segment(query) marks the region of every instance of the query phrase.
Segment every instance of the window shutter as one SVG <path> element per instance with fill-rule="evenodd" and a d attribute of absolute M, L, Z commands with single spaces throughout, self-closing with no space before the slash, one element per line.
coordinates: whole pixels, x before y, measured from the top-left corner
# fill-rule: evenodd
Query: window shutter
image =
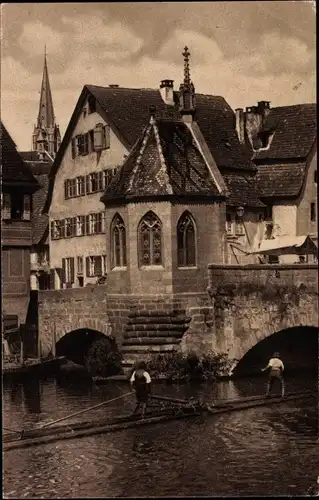
<path fill-rule="evenodd" d="M 78 218 L 74 217 L 71 220 L 71 237 L 76 236 L 77 232 L 76 233 L 77 219 Z"/>
<path fill-rule="evenodd" d="M 90 264 L 89 257 L 86 257 L 86 276 L 89 277 L 90 277 Z"/>
<path fill-rule="evenodd" d="M 96 151 L 100 151 L 102 150 L 104 146 L 103 141 L 103 133 L 104 133 L 103 129 L 103 125 L 100 123 L 96 125 L 94 131 L 94 150 Z"/>
<path fill-rule="evenodd" d="M 62 268 L 61 279 L 62 283 L 66 283 L 66 259 L 64 258 L 62 258 Z"/>
<path fill-rule="evenodd" d="M 23 202 L 24 200 L 23 213 L 23 217 L 22 215 L 23 220 L 27 220 L 30 221 L 31 217 L 31 197 L 28 193 L 27 195 L 24 195 Z"/>
<path fill-rule="evenodd" d="M 9 193 L 3 193 L 3 200 L 2 218 L 5 219 L 11 219 L 11 197 Z"/>
<path fill-rule="evenodd" d="M 104 142 L 105 148 L 110 148 L 110 127 L 109 125 L 105 125 L 104 128 L 104 138 L 105 144 Z"/>
<path fill-rule="evenodd" d="M 97 276 L 101 276 L 102 274 L 102 257 L 100 256 L 96 256 L 95 258 L 94 275 Z"/>
<path fill-rule="evenodd" d="M 86 215 L 85 218 L 85 235 L 90 235 L 90 222 L 89 215 Z"/>
<path fill-rule="evenodd" d="M 101 218 L 101 232 L 104 233 L 106 232 L 106 227 L 105 216 L 105 212 L 101 212 L 100 214 Z"/>
<path fill-rule="evenodd" d="M 74 138 L 73 137 L 71 142 L 72 152 L 72 158 L 74 159 L 76 156 L 76 139 Z"/>
<path fill-rule="evenodd" d="M 90 175 L 86 175 L 85 178 L 85 193 L 87 194 L 91 193 L 90 184 Z"/>
<path fill-rule="evenodd" d="M 69 180 L 65 180 L 64 185 L 64 191 L 65 199 L 68 199 L 68 190 Z"/>
<path fill-rule="evenodd" d="M 70 258 L 70 274 L 71 274 L 70 278 L 70 282 L 73 283 L 74 283 L 75 270 L 74 267 L 74 258 L 72 258 L 74 257 Z"/>
<path fill-rule="evenodd" d="M 49 285 L 50 290 L 54 290 L 55 288 L 55 271 L 54 269 L 50 269 L 50 273 L 49 278 L 50 278 Z"/>
<path fill-rule="evenodd" d="M 54 225 L 54 221 L 51 221 L 50 226 L 50 238 L 51 240 L 55 239 Z"/>

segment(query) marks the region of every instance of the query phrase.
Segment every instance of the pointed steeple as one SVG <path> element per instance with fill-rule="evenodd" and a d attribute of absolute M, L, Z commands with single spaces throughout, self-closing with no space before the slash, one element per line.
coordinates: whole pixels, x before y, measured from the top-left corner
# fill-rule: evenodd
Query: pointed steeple
<path fill-rule="evenodd" d="M 195 89 L 190 76 L 190 70 L 189 63 L 190 53 L 186 45 L 182 54 L 184 58 L 184 78 L 183 82 L 180 86 L 180 111 L 185 121 L 192 121 L 193 117 L 195 113 Z"/>
<path fill-rule="evenodd" d="M 40 158 L 44 159 L 48 158 L 46 152 L 53 157 L 54 157 L 61 143 L 61 137 L 58 124 L 56 125 L 55 120 L 51 90 L 47 64 L 47 58 L 46 47 L 45 45 L 44 54 L 44 64 L 40 96 L 39 110 L 37 119 L 37 123 L 34 129 L 32 139 L 33 151 L 38 151 Z"/>
<path fill-rule="evenodd" d="M 40 94 L 40 101 L 38 118 L 37 125 L 40 128 L 46 128 L 55 126 L 55 121 L 53 105 L 51 90 L 50 85 L 47 64 L 46 51 L 46 47 L 45 45 L 44 61 L 44 65 L 42 81 L 41 89 Z"/>

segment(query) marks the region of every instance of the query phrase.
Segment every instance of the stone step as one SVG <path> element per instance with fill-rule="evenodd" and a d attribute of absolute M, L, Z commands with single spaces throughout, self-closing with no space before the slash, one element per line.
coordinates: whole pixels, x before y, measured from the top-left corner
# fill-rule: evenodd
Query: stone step
<path fill-rule="evenodd" d="M 185 323 L 177 325 L 177 324 L 162 323 L 162 324 L 158 323 L 154 324 L 134 324 L 126 325 L 125 330 L 127 332 L 131 332 L 142 331 L 146 332 L 161 331 L 180 331 L 184 333 L 187 329 L 189 325 L 185 325 Z"/>
<path fill-rule="evenodd" d="M 163 345 L 152 345 L 154 346 L 146 345 L 129 345 L 123 346 L 121 350 L 124 358 L 128 355 L 130 356 L 132 352 L 133 353 L 150 353 L 167 352 L 171 351 L 176 350 L 176 344 L 165 344 Z"/>
<path fill-rule="evenodd" d="M 164 330 L 162 331 L 154 331 L 148 332 L 144 331 L 124 332 L 123 337 L 125 339 L 131 339 L 144 337 L 149 338 L 157 338 L 168 337 L 179 338 L 179 339 L 183 337 L 184 332 L 178 331 Z"/>
<path fill-rule="evenodd" d="M 149 325 L 154 324 L 161 324 L 159 323 L 168 324 L 182 324 L 182 325 L 188 322 L 190 322 L 191 318 L 184 316 L 186 315 L 180 316 L 169 316 L 171 315 L 165 316 L 161 315 L 156 317 L 152 316 L 152 317 L 140 315 L 141 316 L 130 318 L 132 317 L 129 317 L 127 325 L 147 324 Z"/>
<path fill-rule="evenodd" d="M 138 346 L 143 345 L 147 346 L 148 345 L 157 345 L 174 344 L 178 344 L 182 340 L 175 337 L 169 336 L 171 337 L 140 337 L 128 338 L 123 341 L 122 346 L 129 346 L 134 345 Z"/>

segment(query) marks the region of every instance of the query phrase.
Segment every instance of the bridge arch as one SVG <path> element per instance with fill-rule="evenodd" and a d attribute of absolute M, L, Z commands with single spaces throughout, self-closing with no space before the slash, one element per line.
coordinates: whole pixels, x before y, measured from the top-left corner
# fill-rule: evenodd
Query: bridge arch
<path fill-rule="evenodd" d="M 85 328 L 80 328 L 70 331 L 61 337 L 56 343 L 56 356 L 64 356 L 69 360 L 80 365 L 86 366 L 87 369 L 90 363 L 97 364 L 101 362 L 101 357 L 105 359 L 105 364 L 107 364 L 107 353 L 113 353 L 120 358 L 118 346 L 114 337 L 110 335 L 106 335 L 102 332 L 95 329 Z"/>
<path fill-rule="evenodd" d="M 107 321 L 101 321 L 100 319 L 88 318 L 81 318 L 80 316 L 75 319 L 73 317 L 71 321 L 67 321 L 55 323 L 55 337 L 56 343 L 66 335 L 73 331 L 85 329 L 98 332 L 103 335 L 109 337 L 112 335 L 112 330 L 111 323 Z"/>
<path fill-rule="evenodd" d="M 231 369 L 231 375 L 236 376 L 256 373 L 260 373 L 260 369 L 266 366 L 268 359 L 272 356 L 273 352 L 279 351 L 284 363 L 286 372 L 298 370 L 300 371 L 312 369 L 318 369 L 318 328 L 314 326 L 303 325 L 299 325 L 283 329 L 264 336 L 253 344 L 243 355 L 235 360 Z"/>

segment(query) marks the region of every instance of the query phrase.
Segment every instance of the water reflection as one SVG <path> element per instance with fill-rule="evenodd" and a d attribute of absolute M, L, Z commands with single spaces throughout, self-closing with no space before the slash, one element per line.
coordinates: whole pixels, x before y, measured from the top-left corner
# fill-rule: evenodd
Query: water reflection
<path fill-rule="evenodd" d="M 4 485 L 7 498 L 93 498 L 142 496 L 254 495 L 293 495 L 305 493 L 313 480 L 313 471 L 319 469 L 316 401 L 300 403 L 289 401 L 279 405 L 221 415 L 169 422 L 148 427 L 140 427 L 121 432 L 47 444 L 43 446 L 6 452 L 4 463 Z M 45 420 L 58 418 L 128 392 L 127 384 L 101 386 L 97 389 L 85 383 L 46 381 L 4 387 L 4 421 L 16 428 Z M 266 380 L 262 378 L 227 381 L 211 384 L 171 386 L 154 385 L 153 393 L 168 395 L 182 399 L 202 397 L 205 401 L 219 399 L 231 399 L 263 393 Z M 132 395 L 80 417 L 81 420 L 94 420 L 98 417 L 122 414 L 133 410 L 135 402 Z M 315 381 L 287 379 L 288 391 L 304 389 L 315 385 Z"/>
<path fill-rule="evenodd" d="M 36 379 L 31 379 L 26 381 L 22 384 L 23 400 L 25 411 L 26 411 L 32 414 L 41 414 L 41 398 L 40 381 Z"/>

